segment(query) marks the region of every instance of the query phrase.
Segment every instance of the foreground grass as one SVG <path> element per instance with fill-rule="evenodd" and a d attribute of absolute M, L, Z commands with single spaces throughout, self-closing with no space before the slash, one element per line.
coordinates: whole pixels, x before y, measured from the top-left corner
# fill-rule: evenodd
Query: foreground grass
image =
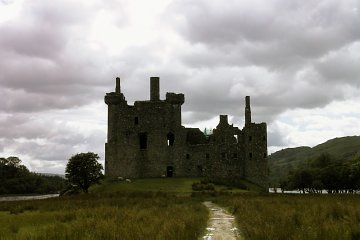
<path fill-rule="evenodd" d="M 297 240 L 302 239 L 360 239 L 360 196 L 354 195 L 285 195 L 277 194 L 261 195 L 250 192 L 244 193 L 236 189 L 228 189 L 224 192 L 224 186 L 216 186 L 216 192 L 198 193 L 190 195 L 191 191 L 191 184 L 200 179 L 138 179 L 130 183 L 120 182 L 108 182 L 90 189 L 90 193 L 77 196 L 33 201 L 9 202 L 0 202 L 0 239 L 153 239 L 199 239 L 203 234 L 207 223 L 208 211 L 200 202 L 210 200 L 227 207 L 235 216 L 240 230 L 245 239 Z"/>
<path fill-rule="evenodd" d="M 230 206 L 230 210 L 236 217 L 241 232 L 245 239 L 260 240 L 268 239 L 275 240 L 304 239 L 309 240 L 314 239 L 341 240 L 352 239 L 360 239 L 360 196 L 348 195 L 339 195 L 335 196 L 325 195 L 318 196 L 310 195 L 271 195 L 266 196 L 250 195 L 244 195 L 233 197 L 221 197 L 214 201 L 226 206 Z"/>
<path fill-rule="evenodd" d="M 208 211 L 199 201 L 195 201 L 188 197 L 179 197 L 168 195 L 164 193 L 146 192 L 115 192 L 110 193 L 96 193 L 74 197 L 18 202 L 0 202 L 0 239 L 125 239 L 196 239 L 201 236 L 206 226 Z"/>

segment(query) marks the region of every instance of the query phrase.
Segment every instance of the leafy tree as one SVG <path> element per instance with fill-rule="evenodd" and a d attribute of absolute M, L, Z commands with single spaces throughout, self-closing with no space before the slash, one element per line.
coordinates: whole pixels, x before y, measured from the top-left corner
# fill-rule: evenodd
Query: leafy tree
<path fill-rule="evenodd" d="M 356 155 L 353 159 L 349 164 L 349 180 L 351 183 L 352 189 L 350 190 L 356 190 L 360 189 L 360 155 Z"/>
<path fill-rule="evenodd" d="M 99 156 L 91 151 L 87 153 L 79 153 L 71 157 L 68 162 L 65 171 L 65 175 L 69 182 L 73 187 L 82 189 L 83 191 L 87 193 L 89 188 L 92 184 L 99 183 L 99 181 L 103 176 L 101 169 L 103 169 L 102 165 L 98 162 Z"/>
<path fill-rule="evenodd" d="M 321 193 L 321 190 L 325 189 L 329 193 L 353 193 L 360 190 L 360 155 L 353 158 L 353 160 L 346 162 L 335 158 L 329 154 L 325 153 L 312 160 L 309 160 L 309 164 L 289 173 L 288 177 L 281 182 L 280 182 L 282 189 L 298 189 L 304 192 L 306 191 L 312 193 Z"/>
<path fill-rule="evenodd" d="M 333 157 L 329 154 L 327 153 L 323 153 L 316 158 L 311 161 L 311 167 L 316 168 L 323 168 L 328 166 L 332 164 L 334 161 Z"/>
<path fill-rule="evenodd" d="M 294 188 L 301 190 L 304 194 L 305 192 L 305 190 L 310 188 L 312 181 L 313 177 L 310 171 L 309 170 L 301 169 L 303 170 L 296 171 L 293 176 L 292 181 L 293 188 Z"/>

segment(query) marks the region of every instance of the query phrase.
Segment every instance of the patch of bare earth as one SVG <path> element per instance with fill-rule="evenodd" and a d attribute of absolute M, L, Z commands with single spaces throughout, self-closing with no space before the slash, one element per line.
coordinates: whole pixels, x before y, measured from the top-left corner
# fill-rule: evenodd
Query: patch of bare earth
<path fill-rule="evenodd" d="M 236 226 L 235 217 L 219 206 L 209 201 L 202 203 L 209 209 L 210 213 L 210 217 L 208 225 L 206 235 L 202 238 L 205 240 L 231 240 L 242 239 Z"/>

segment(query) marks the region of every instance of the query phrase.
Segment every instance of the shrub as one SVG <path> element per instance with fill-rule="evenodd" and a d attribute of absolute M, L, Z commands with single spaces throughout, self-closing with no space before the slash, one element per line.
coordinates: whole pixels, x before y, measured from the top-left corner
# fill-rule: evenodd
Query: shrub
<path fill-rule="evenodd" d="M 207 182 L 194 182 L 192 185 L 192 190 L 195 191 L 215 191 L 215 187 L 214 184 Z"/>

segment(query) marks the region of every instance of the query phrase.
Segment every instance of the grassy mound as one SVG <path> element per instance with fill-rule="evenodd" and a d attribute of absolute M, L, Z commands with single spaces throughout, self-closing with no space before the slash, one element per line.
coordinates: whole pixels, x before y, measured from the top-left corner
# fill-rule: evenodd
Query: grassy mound
<path fill-rule="evenodd" d="M 197 182 L 200 182 L 204 179 L 200 178 L 150 178 L 146 179 L 131 179 L 131 182 L 107 179 L 100 184 L 101 185 L 96 185 L 90 188 L 89 192 L 98 192 L 96 193 L 107 192 L 105 193 L 114 192 L 124 191 L 131 192 L 157 192 L 174 193 L 178 195 L 190 195 L 193 191 L 192 185 Z M 245 189 L 243 189 L 221 185 L 214 185 L 214 191 L 219 192 L 227 192 L 238 193 L 252 191 L 260 191 L 259 187 L 246 181 L 242 181 Z"/>

